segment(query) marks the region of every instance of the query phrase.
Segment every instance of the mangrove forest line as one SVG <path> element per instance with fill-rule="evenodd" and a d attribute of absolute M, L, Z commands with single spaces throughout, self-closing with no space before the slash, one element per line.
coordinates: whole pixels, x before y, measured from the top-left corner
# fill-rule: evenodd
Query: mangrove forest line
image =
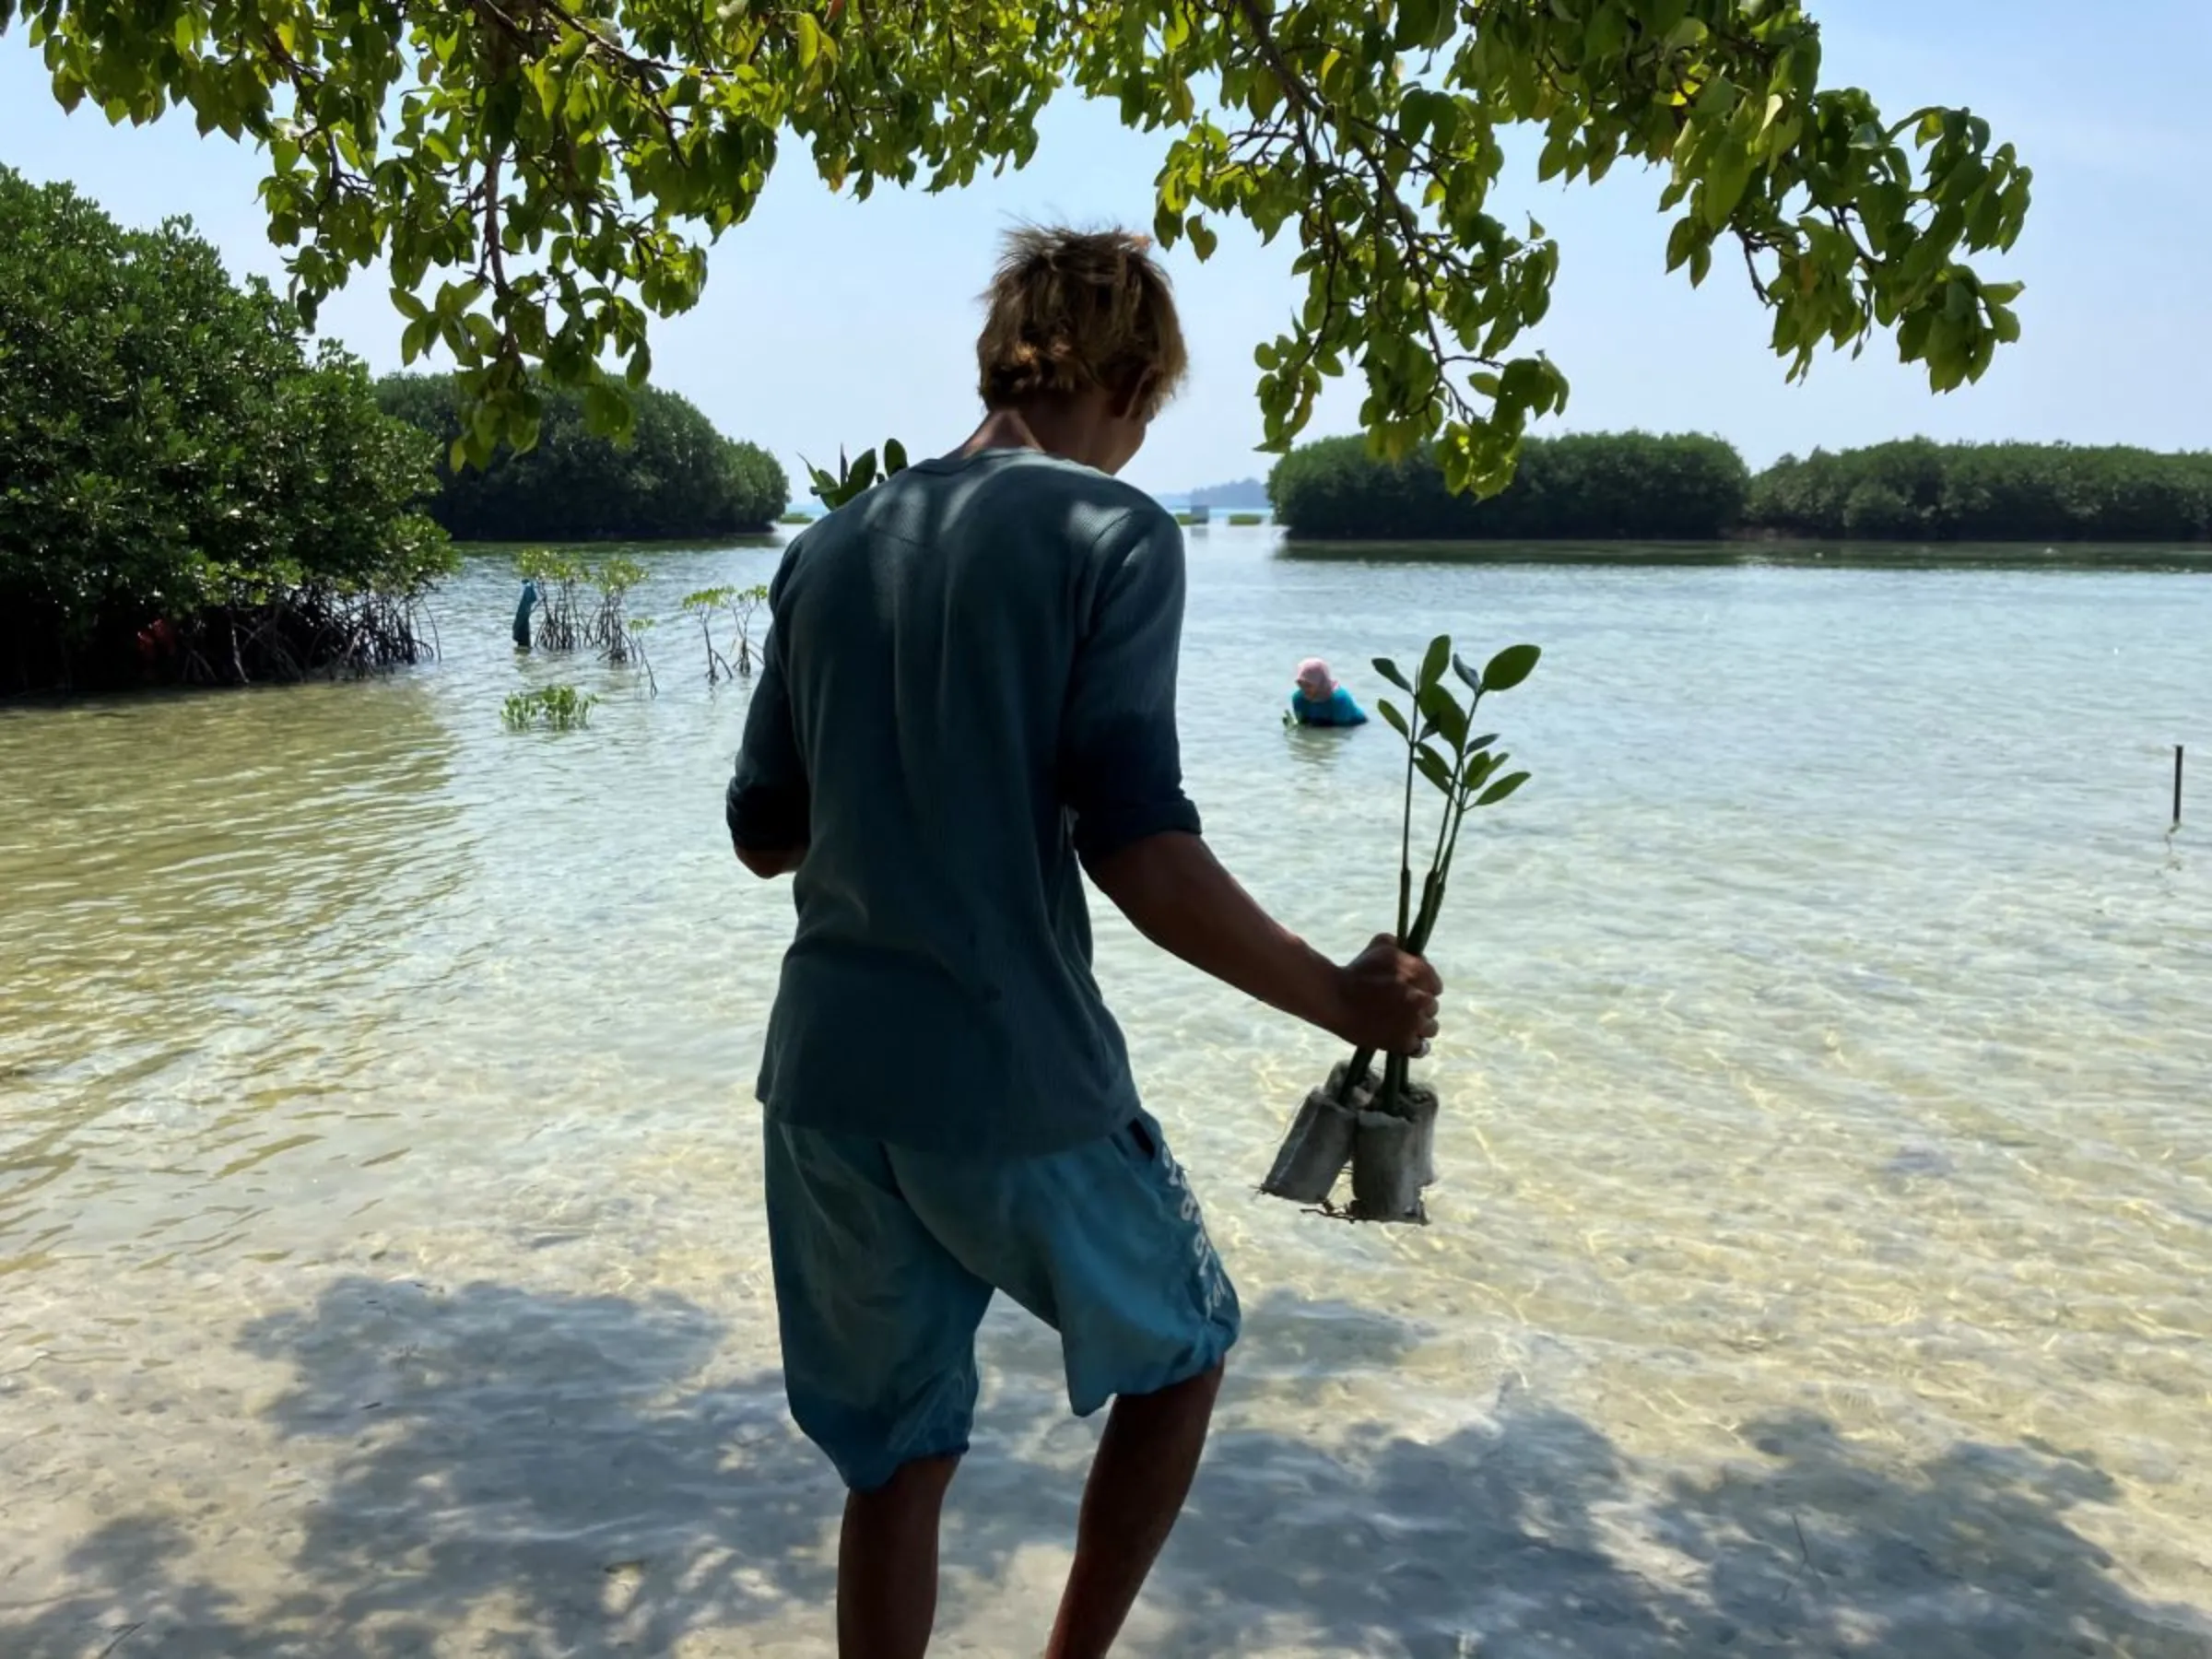
<path fill-rule="evenodd" d="M 422 599 L 456 561 L 453 540 L 704 539 L 765 530 L 786 508 L 783 469 L 761 449 L 724 438 L 697 407 L 675 394 L 633 388 L 627 442 L 586 429 L 587 390 L 543 388 L 538 446 L 454 473 L 450 459 L 464 402 L 450 377 L 371 377 L 358 357 L 311 338 L 297 310 L 259 279 L 233 282 L 215 248 L 179 218 L 148 231 L 128 230 L 68 184 L 35 185 L 0 167 L 0 694 L 147 684 L 238 684 L 416 662 L 429 648 Z"/>
<path fill-rule="evenodd" d="M 422 650 L 417 602 L 453 561 L 447 536 L 416 508 L 430 471 L 430 440 L 381 412 L 365 365 L 327 343 L 311 353 L 297 312 L 260 280 L 234 285 L 215 249 L 179 219 L 150 231 L 128 231 L 67 184 L 35 186 L 3 166 L 0 172 L 0 692 L 163 681 L 233 683 L 340 667 L 364 671 L 413 660 Z"/>
<path fill-rule="evenodd" d="M 1327 439 L 1298 447 L 1277 463 L 1267 483 L 1276 517 L 1292 538 L 1317 540 L 1603 540 L 1701 541 L 1743 536 L 1904 542 L 2198 543 L 2212 540 L 2212 453 L 2164 453 L 2129 447 L 2017 443 L 1940 443 L 1923 438 L 1783 459 L 1754 476 L 1733 446 L 1715 437 L 1626 432 L 1525 440 L 1514 481 L 1490 500 L 1452 495 L 1430 452 L 1396 464 L 1374 458 L 1360 437 Z"/>
<path fill-rule="evenodd" d="M 634 421 L 624 444 L 588 429 L 586 392 L 547 384 L 536 387 L 542 415 L 535 446 L 518 454 L 502 442 L 486 466 L 452 465 L 451 446 L 461 434 L 466 398 L 451 376 L 396 374 L 378 382 L 375 393 L 383 410 L 436 439 L 435 486 L 421 505 L 455 541 L 584 542 L 718 539 L 768 531 L 789 506 L 789 484 L 775 457 L 753 444 L 726 438 L 688 398 L 650 385 L 628 389 Z"/>

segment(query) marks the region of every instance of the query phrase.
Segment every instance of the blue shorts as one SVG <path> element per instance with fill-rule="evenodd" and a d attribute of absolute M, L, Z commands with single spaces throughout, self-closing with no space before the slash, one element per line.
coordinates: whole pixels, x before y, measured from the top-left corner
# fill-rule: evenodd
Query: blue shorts
<path fill-rule="evenodd" d="M 1005 1159 L 941 1155 L 766 1121 L 765 1132 L 768 1214 L 787 1397 L 797 1427 L 828 1454 L 851 1489 L 880 1488 L 905 1462 L 967 1451 L 977 1389 L 974 1335 L 994 1291 L 1003 1291 L 1061 1333 L 1070 1406 L 1087 1416 L 1115 1394 L 1152 1393 L 1212 1370 L 1237 1338 L 1239 1302 L 1206 1234 L 1197 1204 L 1155 1120 L 1143 1112 L 1119 1132 L 1051 1156 Z"/>

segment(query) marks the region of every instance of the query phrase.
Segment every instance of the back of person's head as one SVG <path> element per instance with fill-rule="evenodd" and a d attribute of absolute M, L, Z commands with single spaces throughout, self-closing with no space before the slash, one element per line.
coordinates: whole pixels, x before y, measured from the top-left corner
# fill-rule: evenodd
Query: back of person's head
<path fill-rule="evenodd" d="M 1009 409 L 1041 399 L 1103 390 L 1117 397 L 1135 392 L 1135 416 L 1148 421 L 1178 389 L 1187 371 L 1187 354 L 1167 276 L 1148 253 L 1148 239 L 1121 230 L 1089 232 L 1031 227 L 1012 232 L 987 295 L 988 315 L 978 343 L 979 388 L 986 408 Z"/>

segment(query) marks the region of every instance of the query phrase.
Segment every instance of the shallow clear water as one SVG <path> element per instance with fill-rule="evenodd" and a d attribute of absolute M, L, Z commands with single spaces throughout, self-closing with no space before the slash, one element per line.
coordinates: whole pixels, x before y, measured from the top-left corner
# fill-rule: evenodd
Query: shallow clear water
<path fill-rule="evenodd" d="M 2212 1653 L 2212 865 L 2198 820 L 2167 835 L 2171 744 L 2212 745 L 2212 581 L 2182 573 L 1378 563 L 1277 558 L 1271 530 L 1195 533 L 1182 705 L 1190 781 L 1222 855 L 1286 920 L 1344 952 L 1390 919 L 1396 784 L 1389 733 L 1286 734 L 1277 708 L 1297 659 L 1324 652 L 1371 699 L 1365 659 L 1452 628 L 1474 654 L 1524 638 L 1547 648 L 1537 677 L 1495 709 L 1533 784 L 1474 828 L 1433 952 L 1449 982 L 1435 1226 L 1353 1229 L 1253 1194 L 1285 1119 L 1334 1048 L 1199 979 L 1100 916 L 1100 972 L 1248 1308 L 1216 1445 L 1126 1646 L 1151 1654 Z M 749 1085 L 790 901 L 736 871 L 718 816 L 745 696 L 706 689 L 675 600 L 709 582 L 764 580 L 772 550 L 653 555 L 657 700 L 617 671 L 510 653 L 511 570 L 482 559 L 437 600 L 444 661 L 382 682 L 0 712 L 0 1653 L 17 1656 L 826 1653 L 835 1483 L 782 1419 Z M 980 1443 L 954 1490 L 941 1650 L 999 1656 L 1041 1646 L 1095 1428 L 1066 1419 L 1050 1335 L 994 1314 Z M 584 733 L 515 735 L 500 724 L 507 690 L 559 677 L 606 694 Z"/>

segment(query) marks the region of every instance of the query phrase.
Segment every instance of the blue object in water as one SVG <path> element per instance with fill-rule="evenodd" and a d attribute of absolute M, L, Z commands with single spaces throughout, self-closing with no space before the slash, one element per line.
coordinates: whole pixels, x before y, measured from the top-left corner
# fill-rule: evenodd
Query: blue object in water
<path fill-rule="evenodd" d="M 1293 689 L 1289 700 L 1292 714 L 1300 725 L 1352 726 L 1367 723 L 1367 716 L 1349 692 L 1341 686 L 1336 686 L 1329 698 L 1320 700 L 1309 699 L 1301 689 Z"/>
<path fill-rule="evenodd" d="M 534 580 L 525 580 L 512 625 L 512 638 L 516 648 L 526 651 L 531 648 L 529 620 L 538 596 Z"/>

